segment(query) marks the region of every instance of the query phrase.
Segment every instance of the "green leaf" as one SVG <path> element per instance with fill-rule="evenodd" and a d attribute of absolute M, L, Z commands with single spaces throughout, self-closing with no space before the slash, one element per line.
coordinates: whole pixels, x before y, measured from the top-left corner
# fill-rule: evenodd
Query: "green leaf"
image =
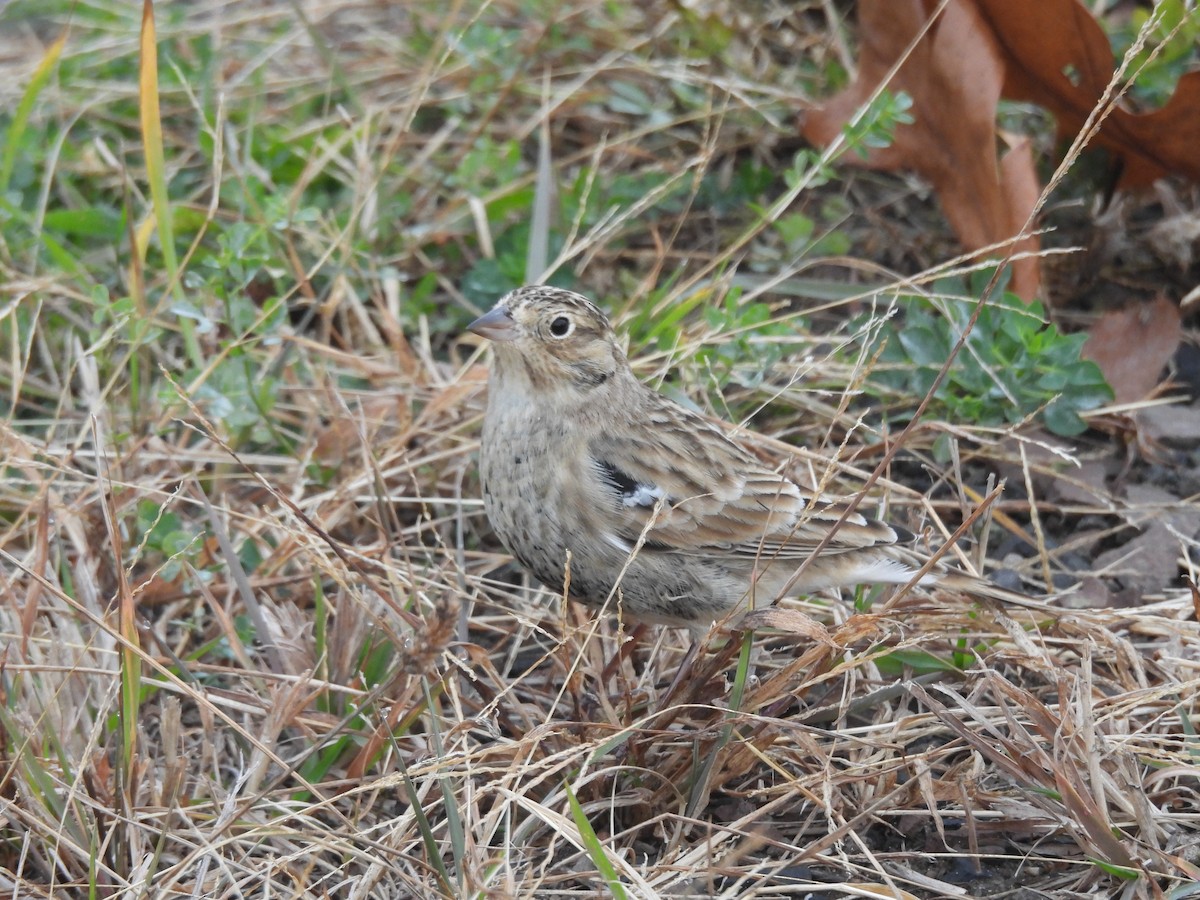
<path fill-rule="evenodd" d="M 49 79 L 63 51 L 68 33 L 64 32 L 50 47 L 35 70 L 30 82 L 23 94 L 5 138 L 3 155 L 0 159 L 0 197 L 7 190 L 27 126 L 29 118 L 39 95 Z"/>
<path fill-rule="evenodd" d="M 1069 373 L 1061 369 L 1048 372 L 1037 380 L 1036 384 L 1041 389 L 1052 392 L 1059 392 L 1063 390 L 1067 387 L 1069 380 Z"/>
<path fill-rule="evenodd" d="M 933 329 L 918 326 L 904 329 L 898 334 L 898 339 L 915 364 L 941 367 L 949 351 L 949 334 L 940 334 Z"/>
<path fill-rule="evenodd" d="M 941 672 L 956 672 L 961 670 L 952 662 L 922 650 L 904 648 L 891 651 L 875 661 L 880 671 L 889 676 L 899 675 L 906 668 L 917 675 Z"/>
<path fill-rule="evenodd" d="M 1065 403 L 1060 398 L 1049 404 L 1043 414 L 1043 420 L 1046 426 L 1052 433 L 1065 437 L 1072 437 L 1080 434 L 1087 430 L 1087 426 L 1075 410 Z"/>
<path fill-rule="evenodd" d="M 122 234 L 125 228 L 125 213 L 117 214 L 113 210 L 101 207 L 85 207 L 78 209 L 60 209 L 47 211 L 43 219 L 43 225 L 48 230 L 71 237 L 111 238 L 115 234 Z"/>
<path fill-rule="evenodd" d="M 812 235 L 815 228 L 814 220 L 801 214 L 793 214 L 780 217 L 773 224 L 774 229 L 789 248 L 808 242 Z"/>
<path fill-rule="evenodd" d="M 1107 873 L 1123 880 L 1130 881 L 1139 879 L 1141 875 L 1140 871 L 1136 869 L 1107 862 L 1092 858 L 1092 862 L 1098 867 Z"/>
<path fill-rule="evenodd" d="M 607 852 L 595 832 L 582 807 L 568 783 L 564 781 L 564 788 L 573 819 L 578 829 L 585 848 L 594 865 L 605 881 L 612 896 L 618 900 L 626 900 L 627 896 L 625 889 Z"/>

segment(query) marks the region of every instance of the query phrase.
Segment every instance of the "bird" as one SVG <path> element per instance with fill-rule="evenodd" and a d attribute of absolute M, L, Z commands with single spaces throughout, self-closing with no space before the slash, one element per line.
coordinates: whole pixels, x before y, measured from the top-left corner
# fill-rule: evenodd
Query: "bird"
<path fill-rule="evenodd" d="M 708 418 L 671 400 L 636 377 L 605 313 L 579 293 L 551 286 L 525 286 L 509 292 L 467 328 L 494 345 L 482 429 L 479 471 L 484 507 L 492 529 L 515 559 L 545 587 L 591 607 L 609 609 L 637 622 L 687 628 L 697 639 L 734 612 L 773 605 L 781 596 L 874 583 L 940 585 L 994 600 L 1023 596 L 940 564 L 922 573 L 928 558 L 915 549 L 912 531 L 821 500 L 744 449 Z"/>

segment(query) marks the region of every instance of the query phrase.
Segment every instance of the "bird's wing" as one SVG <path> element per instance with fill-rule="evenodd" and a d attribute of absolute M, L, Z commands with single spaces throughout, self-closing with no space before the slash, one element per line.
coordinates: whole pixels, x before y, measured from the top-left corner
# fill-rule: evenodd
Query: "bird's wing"
<path fill-rule="evenodd" d="M 687 553 L 800 558 L 808 556 L 840 518 L 845 508 L 813 500 L 788 478 L 769 469 L 700 416 L 652 394 L 663 403 L 650 405 L 643 421 L 631 423 L 634 427 L 605 431 L 589 442 L 589 466 L 600 487 L 601 509 L 593 511 L 608 541 L 630 548 L 644 533 L 646 547 Z M 872 546 L 904 543 L 913 538 L 905 530 L 853 513 L 841 524 L 824 552 L 835 553 Z"/>

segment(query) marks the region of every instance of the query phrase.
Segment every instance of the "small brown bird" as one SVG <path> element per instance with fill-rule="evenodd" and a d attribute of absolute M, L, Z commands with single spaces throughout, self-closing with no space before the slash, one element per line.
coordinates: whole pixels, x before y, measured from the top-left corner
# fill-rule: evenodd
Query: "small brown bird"
<path fill-rule="evenodd" d="M 603 312 L 583 296 L 557 288 L 536 286 L 513 290 L 468 328 L 495 343 L 482 438 L 481 477 L 486 511 L 493 528 L 517 560 L 545 585 L 589 606 L 620 610 L 633 620 L 686 627 L 698 636 L 733 611 L 769 605 L 784 591 L 799 593 L 864 583 L 907 584 L 926 560 L 906 545 L 915 539 L 906 529 L 854 513 L 844 519 L 818 557 L 810 560 L 793 585 L 788 583 L 841 517 L 845 509 L 814 500 L 788 478 L 768 468 L 700 416 L 637 381 Z M 966 574 L 938 568 L 923 575 L 920 584 L 943 584 L 992 599 L 1017 596 Z"/>

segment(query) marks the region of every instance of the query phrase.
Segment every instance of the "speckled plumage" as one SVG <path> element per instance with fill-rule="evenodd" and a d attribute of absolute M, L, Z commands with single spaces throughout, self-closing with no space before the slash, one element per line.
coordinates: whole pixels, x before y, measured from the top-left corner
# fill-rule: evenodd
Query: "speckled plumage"
<path fill-rule="evenodd" d="M 569 596 L 583 603 L 621 611 L 631 619 L 688 627 L 698 634 L 735 609 L 770 605 L 844 511 L 813 500 L 789 479 L 765 467 L 706 420 L 638 382 L 616 342 L 606 317 L 592 302 L 575 293 L 551 287 L 527 287 L 511 292 L 470 328 L 495 343 L 479 463 L 485 506 L 491 525 L 516 559 L 547 587 L 562 592 L 569 562 Z M 908 583 L 923 562 L 908 546 L 913 536 L 902 528 L 852 513 L 790 589 L 794 594 L 867 582 Z M 949 580 L 971 592 L 994 597 L 1002 591 L 958 573 L 930 572 L 922 579 L 926 584 Z"/>

